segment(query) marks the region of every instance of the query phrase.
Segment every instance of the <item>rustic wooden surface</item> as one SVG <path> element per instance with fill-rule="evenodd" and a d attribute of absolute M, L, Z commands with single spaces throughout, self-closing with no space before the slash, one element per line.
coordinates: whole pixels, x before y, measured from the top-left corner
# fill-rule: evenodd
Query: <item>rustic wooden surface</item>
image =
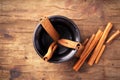
<path fill-rule="evenodd" d="M 35 28 L 38 23 L 38 19 L 42 16 L 61 15 L 65 16 L 73 20 L 78 26 L 81 32 L 81 37 L 82 35 L 83 40 L 88 37 L 89 37 L 94 33 L 96 32 L 99 27 L 104 26 L 108 23 L 106 22 L 111 22 L 115 25 L 111 32 L 112 34 L 116 29 L 120 29 L 120 0 L 0 0 L 0 80 L 120 80 L 120 37 L 114 40 L 114 42 L 110 45 L 108 45 L 99 63 L 100 64 L 95 65 L 91 67 L 86 64 L 83 65 L 81 69 L 77 72 L 73 71 L 72 68 L 76 60 L 75 58 L 67 62 L 58 64 L 48 63 L 43 61 L 36 53 L 33 47 L 32 40 L 33 32 Z"/>

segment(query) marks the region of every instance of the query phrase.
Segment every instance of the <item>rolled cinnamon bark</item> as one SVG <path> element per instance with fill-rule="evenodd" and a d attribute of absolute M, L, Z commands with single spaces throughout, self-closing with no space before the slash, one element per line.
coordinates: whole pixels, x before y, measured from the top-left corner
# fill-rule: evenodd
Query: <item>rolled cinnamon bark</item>
<path fill-rule="evenodd" d="M 45 61 L 48 61 L 52 56 L 57 47 L 57 46 L 56 42 L 53 42 L 49 47 L 47 52 L 43 58 Z"/>
<path fill-rule="evenodd" d="M 104 43 L 108 35 L 108 34 L 112 28 L 112 24 L 109 22 L 106 27 L 101 38 L 96 47 L 93 53 L 93 54 L 88 62 L 89 65 L 92 66 L 97 56 L 100 51 L 100 50 Z"/>
<path fill-rule="evenodd" d="M 104 45 L 103 45 L 95 61 L 96 65 L 97 64 L 104 51 L 106 46 Z"/>
<path fill-rule="evenodd" d="M 93 34 L 86 45 L 83 52 L 82 53 L 80 57 L 80 58 L 83 57 L 84 54 L 89 47 L 95 36 L 95 34 Z"/>
<path fill-rule="evenodd" d="M 40 20 L 40 22 L 42 26 L 50 36 L 54 41 L 57 41 L 58 40 L 60 36 L 53 26 L 48 18 L 49 17 L 42 17 Z"/>
<path fill-rule="evenodd" d="M 81 44 L 85 46 L 87 43 L 89 39 L 87 39 L 89 38 L 85 39 L 85 41 Z"/>
<path fill-rule="evenodd" d="M 115 38 L 119 35 L 120 35 L 120 30 L 117 30 L 114 34 L 110 36 L 110 37 L 106 42 L 106 44 L 108 44 Z"/>
<path fill-rule="evenodd" d="M 88 38 L 81 44 L 84 45 L 80 48 L 78 50 L 75 56 L 79 58 L 85 47 L 85 46 L 87 43 L 89 39 Z"/>
<path fill-rule="evenodd" d="M 79 58 L 82 53 L 84 49 L 84 46 L 81 46 L 83 47 L 79 48 L 75 56 L 78 58 Z"/>
<path fill-rule="evenodd" d="M 101 30 L 97 30 L 99 31 L 96 33 L 95 37 L 92 41 L 89 47 L 88 48 L 85 52 L 83 50 L 84 54 L 83 55 L 78 61 L 73 68 L 75 71 L 78 71 L 79 69 L 83 64 L 89 55 L 95 47 L 97 43 L 101 37 L 103 33 Z"/>
<path fill-rule="evenodd" d="M 83 54 L 85 53 L 86 47 L 88 50 L 89 45 L 88 47 L 88 43 L 90 46 L 90 44 L 94 38 L 95 36 L 95 34 L 93 34 L 89 40 L 86 46 L 85 47 L 84 51 L 82 53 L 82 57 L 80 57 L 76 64 L 75 64 L 73 68 L 76 72 L 77 70 L 77 69 L 81 62 L 80 59 L 83 58 Z"/>
<path fill-rule="evenodd" d="M 70 40 L 66 39 L 61 39 L 57 41 L 59 42 L 58 43 L 66 47 L 78 50 L 81 46 L 82 48 L 82 44 L 81 43 Z"/>

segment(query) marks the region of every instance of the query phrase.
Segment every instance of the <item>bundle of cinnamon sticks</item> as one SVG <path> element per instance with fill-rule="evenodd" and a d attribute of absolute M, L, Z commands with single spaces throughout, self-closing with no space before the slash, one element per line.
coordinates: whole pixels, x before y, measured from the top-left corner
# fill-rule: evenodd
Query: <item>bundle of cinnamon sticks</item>
<path fill-rule="evenodd" d="M 106 44 L 108 44 L 115 38 L 119 35 L 120 35 L 120 30 L 117 30 L 113 35 L 112 34 L 110 38 L 108 38 L 108 40 L 107 38 L 110 31 L 112 28 L 112 23 L 109 22 L 106 27 L 104 31 L 103 31 L 99 29 L 96 34 L 93 34 L 88 41 L 86 45 L 84 45 L 84 49 L 81 53 L 81 56 L 79 56 L 79 59 L 76 63 L 73 68 L 75 71 L 78 71 L 81 67 L 90 54 L 92 54 L 88 62 L 88 65 L 92 66 L 95 62 L 97 64 L 104 51 L 106 47 Z M 106 42 L 106 38 L 107 40 Z"/>

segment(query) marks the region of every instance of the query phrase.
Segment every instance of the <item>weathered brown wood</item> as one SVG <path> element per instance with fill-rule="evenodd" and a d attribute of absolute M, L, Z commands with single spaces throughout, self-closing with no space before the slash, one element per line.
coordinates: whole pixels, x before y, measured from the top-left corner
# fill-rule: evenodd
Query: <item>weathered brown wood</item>
<path fill-rule="evenodd" d="M 110 34 L 117 30 L 118 29 L 120 29 L 120 0 L 44 0 L 12 0 L 0 0 L 0 80 L 120 80 L 120 48 L 120 37 L 114 40 L 112 44 L 108 45 L 98 64 L 91 67 L 86 64 L 84 64 L 81 68 L 79 72 L 73 72 L 72 68 L 76 60 L 75 58 L 67 62 L 58 64 L 48 63 L 42 60 L 36 53 L 33 47 L 32 40 L 33 36 L 33 32 L 35 28 L 39 22 L 39 18 L 43 16 L 60 15 L 66 16 L 67 17 L 73 20 L 79 28 L 81 33 L 82 39 L 84 40 L 89 37 L 99 29 L 97 28 L 105 28 L 105 26 L 108 22 L 112 22 L 114 26 Z"/>

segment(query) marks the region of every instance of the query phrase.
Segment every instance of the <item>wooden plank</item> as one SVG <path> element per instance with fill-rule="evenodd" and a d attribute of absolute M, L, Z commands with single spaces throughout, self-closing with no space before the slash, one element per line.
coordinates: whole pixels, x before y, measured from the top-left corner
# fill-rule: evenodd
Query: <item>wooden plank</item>
<path fill-rule="evenodd" d="M 0 70 L 0 78 L 7 78 L 5 77 L 10 78 L 10 74 L 8 70 Z"/>
<path fill-rule="evenodd" d="M 120 77 L 120 68 L 117 68 L 105 67 L 105 75 L 108 77 Z"/>
<path fill-rule="evenodd" d="M 119 80 L 120 78 L 119 73 L 120 75 L 120 53 L 119 55 L 120 49 L 119 50 L 120 46 L 120 37 L 119 37 L 113 41 L 111 45 L 108 45 L 105 51 L 100 60 L 99 64 L 92 67 L 90 67 L 86 64 L 84 64 L 79 72 L 73 72 L 72 68 L 76 60 L 75 59 L 71 59 L 70 61 L 64 63 L 56 64 L 44 62 L 36 53 L 33 47 L 32 41 L 33 33 L 34 30 L 38 23 L 39 18 L 44 15 L 48 16 L 55 15 L 62 15 L 67 17 L 71 19 L 75 22 L 79 29 L 83 40 L 89 37 L 94 33 L 100 28 L 103 30 L 105 26 L 108 22 L 112 22 L 114 26 L 114 27 L 111 32 L 112 33 L 118 29 L 120 29 L 120 4 L 119 6 L 120 1 L 118 0 L 78 0 L 80 1 L 74 0 L 65 0 L 61 1 L 53 0 L 52 1 L 48 0 L 44 1 L 45 0 L 31 0 L 27 1 L 21 0 L 12 1 L 6 0 L 0 0 L 0 80 L 54 80 L 52 79 L 59 80 L 94 80 Z"/>

